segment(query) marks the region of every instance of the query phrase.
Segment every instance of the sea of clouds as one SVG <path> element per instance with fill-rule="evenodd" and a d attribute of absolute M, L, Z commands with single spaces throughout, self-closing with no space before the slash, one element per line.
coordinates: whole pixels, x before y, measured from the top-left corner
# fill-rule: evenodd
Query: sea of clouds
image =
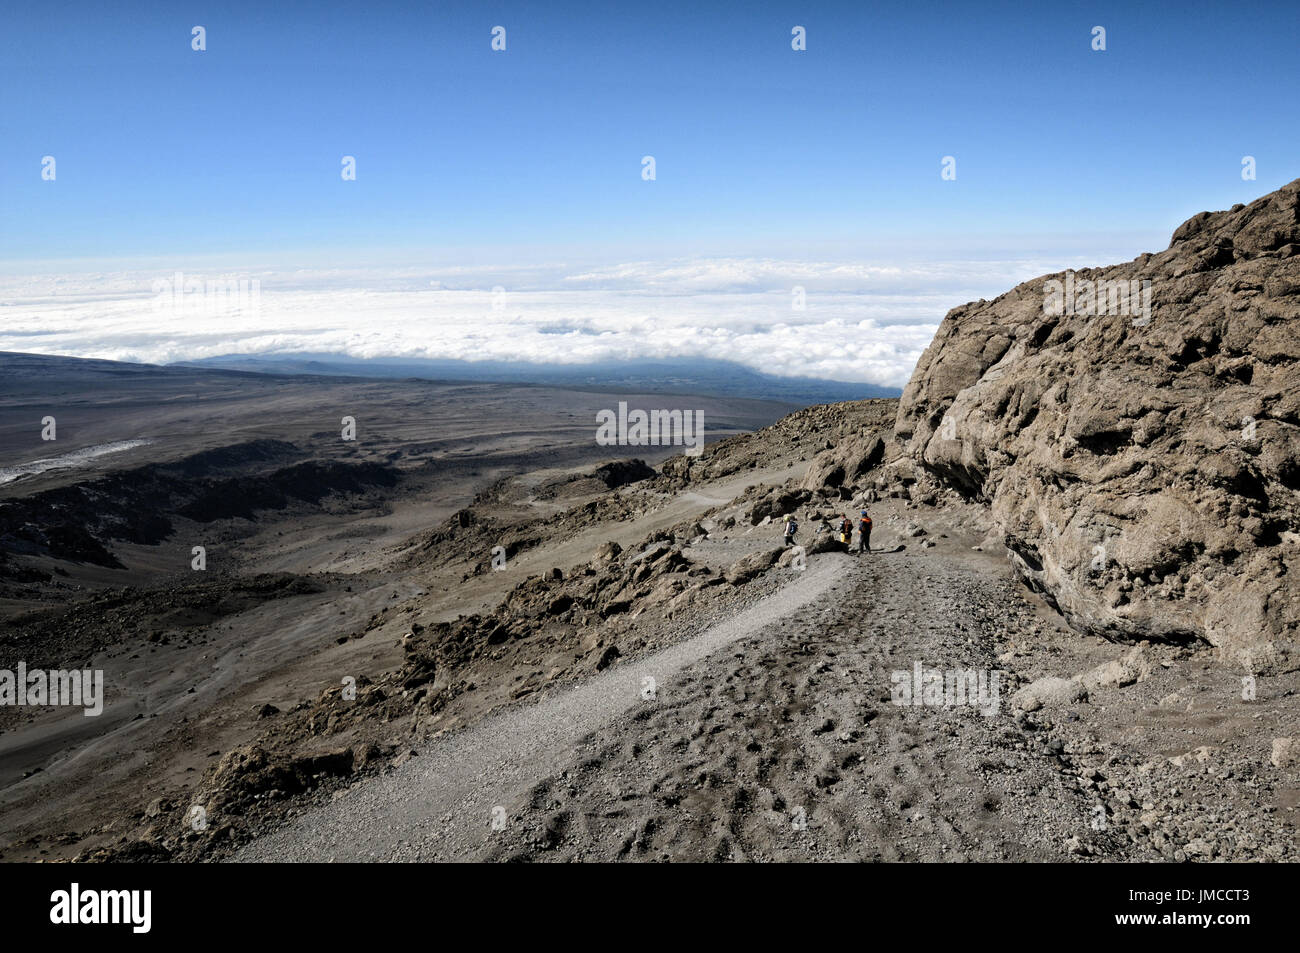
<path fill-rule="evenodd" d="M 1018 283 L 1061 268 L 1063 263 L 1032 260 L 861 263 L 731 258 L 588 265 L 545 264 L 514 267 L 294 268 L 225 269 L 169 263 L 166 267 L 0 276 L 0 350 L 164 364 L 232 354 L 330 353 L 360 358 L 396 357 L 578 364 L 596 361 L 686 358 L 728 360 L 766 373 L 902 387 L 947 310 L 966 301 L 994 297 Z M 178 270 L 186 280 L 258 283 L 254 300 L 169 294 Z M 794 308 L 796 286 L 805 289 L 805 309 Z"/>

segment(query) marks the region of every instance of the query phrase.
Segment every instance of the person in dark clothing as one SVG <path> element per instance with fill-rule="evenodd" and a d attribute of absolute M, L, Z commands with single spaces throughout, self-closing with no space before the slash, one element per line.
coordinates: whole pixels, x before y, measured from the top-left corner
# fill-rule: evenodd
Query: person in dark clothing
<path fill-rule="evenodd" d="M 870 539 L 872 524 L 872 520 L 865 509 L 861 511 L 859 525 L 858 552 L 870 552 Z"/>

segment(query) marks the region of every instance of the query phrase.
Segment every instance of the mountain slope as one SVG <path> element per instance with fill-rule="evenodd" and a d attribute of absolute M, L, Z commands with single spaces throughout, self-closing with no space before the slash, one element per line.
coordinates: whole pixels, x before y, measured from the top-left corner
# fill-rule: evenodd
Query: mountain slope
<path fill-rule="evenodd" d="M 1259 672 L 1300 666 L 1295 647 L 1300 623 L 1300 260 L 1300 179 L 1248 205 L 1195 216 L 1177 229 L 1168 248 L 1124 264 L 1031 280 L 992 301 L 974 302 L 949 312 L 919 363 L 900 403 L 895 432 L 904 454 L 943 483 L 968 497 L 987 501 L 1020 575 L 1050 596 L 1074 626 L 1109 635 L 1212 643 L 1225 661 Z"/>

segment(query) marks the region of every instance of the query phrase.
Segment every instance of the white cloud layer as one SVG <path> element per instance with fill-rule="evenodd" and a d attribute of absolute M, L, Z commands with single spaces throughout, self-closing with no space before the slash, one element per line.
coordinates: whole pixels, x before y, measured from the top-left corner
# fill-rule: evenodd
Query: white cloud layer
<path fill-rule="evenodd" d="M 1022 281 L 1062 268 L 1062 263 L 1027 260 L 865 264 L 747 258 L 628 263 L 585 267 L 546 265 L 514 268 L 274 269 L 239 272 L 179 268 L 186 282 L 203 282 L 174 296 L 175 271 L 127 271 L 0 277 L 0 350 L 161 363 L 232 354 L 331 353 L 363 358 L 401 357 L 575 364 L 603 360 L 691 357 L 733 361 L 763 372 L 902 387 L 947 309 L 981 297 L 991 298 Z M 241 300 L 208 288 L 208 282 L 249 282 L 250 298 Z M 793 308 L 795 286 L 806 289 L 805 310 Z"/>

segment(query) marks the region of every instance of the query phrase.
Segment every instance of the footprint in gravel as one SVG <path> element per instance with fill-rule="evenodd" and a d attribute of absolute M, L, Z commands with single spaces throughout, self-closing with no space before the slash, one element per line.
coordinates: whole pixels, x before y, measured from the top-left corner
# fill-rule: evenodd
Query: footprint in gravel
<path fill-rule="evenodd" d="M 560 811 L 549 816 L 543 826 L 541 848 L 549 850 L 559 846 L 570 826 L 570 816 L 568 812 Z"/>
<path fill-rule="evenodd" d="M 546 780 L 535 785 L 529 790 L 527 803 L 530 810 L 537 811 L 543 810 L 555 803 L 555 786 L 551 780 Z"/>
<path fill-rule="evenodd" d="M 538 788 L 519 830 L 531 859 L 757 860 L 924 860 L 1055 859 L 1052 844 L 1065 842 L 1058 825 L 1044 824 L 1041 807 L 991 785 L 981 765 L 1003 726 L 932 709 L 892 706 L 889 673 L 919 660 L 977 667 L 989 661 L 967 643 L 968 632 L 942 614 L 965 611 L 946 595 L 947 576 L 930 589 L 916 586 L 916 567 L 899 563 L 897 569 L 873 568 L 878 579 L 868 587 L 847 576 L 833 600 L 789 624 L 772 626 L 744 642 L 744 652 L 706 658 L 674 679 L 673 699 L 637 710 L 597 731 L 562 782 Z M 1051 767 L 1029 763 L 1019 789 L 1053 789 Z"/>

